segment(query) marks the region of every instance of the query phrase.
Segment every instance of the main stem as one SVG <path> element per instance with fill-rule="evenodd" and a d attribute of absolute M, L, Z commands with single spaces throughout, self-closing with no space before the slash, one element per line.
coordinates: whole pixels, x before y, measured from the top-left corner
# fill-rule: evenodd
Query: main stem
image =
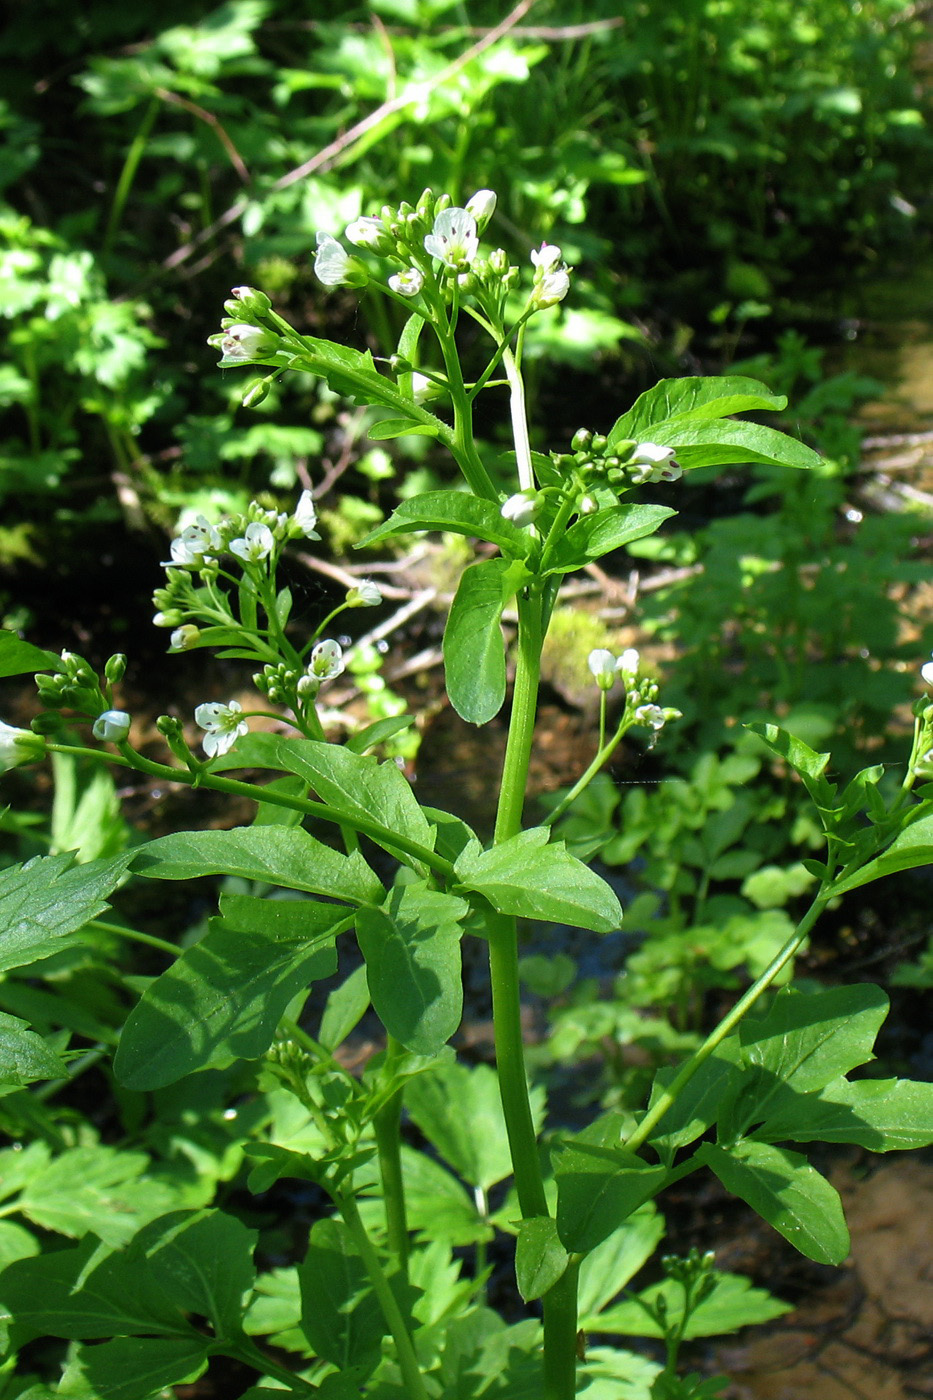
<path fill-rule="evenodd" d="M 374 1114 L 373 1122 L 382 1182 L 388 1241 L 398 1260 L 403 1274 L 407 1276 L 409 1247 L 408 1227 L 400 1152 L 400 1120 L 402 1108 L 403 1092 L 401 1085 Z M 400 1043 L 389 1035 L 387 1045 L 385 1067 L 387 1073 L 391 1073 L 401 1050 Z"/>

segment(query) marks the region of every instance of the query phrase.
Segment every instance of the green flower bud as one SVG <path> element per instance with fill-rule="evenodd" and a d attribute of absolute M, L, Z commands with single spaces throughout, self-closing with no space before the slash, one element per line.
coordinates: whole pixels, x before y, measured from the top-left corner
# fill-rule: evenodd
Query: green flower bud
<path fill-rule="evenodd" d="M 122 680 L 126 671 L 127 663 L 126 655 L 118 653 L 111 656 L 105 664 L 104 672 L 107 682 L 111 684 L 117 684 Z"/>

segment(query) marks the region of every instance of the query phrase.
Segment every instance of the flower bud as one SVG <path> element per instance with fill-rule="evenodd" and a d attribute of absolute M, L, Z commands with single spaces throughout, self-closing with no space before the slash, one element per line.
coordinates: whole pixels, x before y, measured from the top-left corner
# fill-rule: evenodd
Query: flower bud
<path fill-rule="evenodd" d="M 581 428 L 575 432 L 571 441 L 571 447 L 574 453 L 588 451 L 593 441 L 593 434 L 589 429 Z"/>
<path fill-rule="evenodd" d="M 127 712 L 119 710 L 107 710 L 96 719 L 92 727 L 92 733 L 96 739 L 117 744 L 124 742 L 128 736 L 131 724 L 131 717 Z"/>
<path fill-rule="evenodd" d="M 0 771 L 5 771 L 19 765 L 39 760 L 45 756 L 46 745 L 43 737 L 35 732 L 14 727 L 0 721 Z"/>
<path fill-rule="evenodd" d="M 224 303 L 225 310 L 237 319 L 248 318 L 256 319 L 269 313 L 271 309 L 271 300 L 265 293 L 247 286 L 240 286 L 232 289 L 231 299 Z"/>
<path fill-rule="evenodd" d="M 276 375 L 270 375 L 265 377 L 250 380 L 246 387 L 241 400 L 242 406 L 247 409 L 258 407 L 266 398 L 272 385 L 275 381 Z"/>
<path fill-rule="evenodd" d="M 111 684 L 117 684 L 123 679 L 127 665 L 126 655 L 117 653 L 111 656 L 105 664 L 104 673 L 106 681 Z"/>
<path fill-rule="evenodd" d="M 540 499 L 537 491 L 525 491 L 515 494 L 507 499 L 500 508 L 501 516 L 519 528 L 525 528 L 533 523 L 540 511 Z"/>
<path fill-rule="evenodd" d="M 350 223 L 347 227 L 344 235 L 348 241 L 356 247 L 367 248 L 378 254 L 385 254 L 391 251 L 392 244 L 382 220 L 378 217 L 364 216 Z"/>
<path fill-rule="evenodd" d="M 61 730 L 63 723 L 62 715 L 54 713 L 45 713 L 34 717 L 30 722 L 30 728 L 35 734 L 43 736 L 56 734 Z"/>
<path fill-rule="evenodd" d="M 617 671 L 616 659 L 608 649 L 601 648 L 590 651 L 588 658 L 588 667 L 601 690 L 606 691 L 610 690 L 614 683 Z"/>
<path fill-rule="evenodd" d="M 189 623 L 181 626 L 172 631 L 170 639 L 170 651 L 174 653 L 193 649 L 199 641 L 202 635 L 199 627 Z"/>
<path fill-rule="evenodd" d="M 228 326 L 219 343 L 224 360 L 244 363 L 270 357 L 278 350 L 280 343 L 279 337 L 258 326 L 242 322 L 234 322 Z M 214 337 L 210 343 L 217 343 Z"/>
<path fill-rule="evenodd" d="M 486 189 L 475 192 L 466 203 L 465 208 L 475 221 L 478 233 L 482 233 L 489 222 L 495 210 L 497 202 L 497 196 L 493 191 Z"/>
<path fill-rule="evenodd" d="M 160 611 L 155 614 L 153 618 L 153 625 L 159 628 L 176 628 L 182 624 L 183 620 L 183 615 L 178 609 L 169 609 L 164 611 Z"/>

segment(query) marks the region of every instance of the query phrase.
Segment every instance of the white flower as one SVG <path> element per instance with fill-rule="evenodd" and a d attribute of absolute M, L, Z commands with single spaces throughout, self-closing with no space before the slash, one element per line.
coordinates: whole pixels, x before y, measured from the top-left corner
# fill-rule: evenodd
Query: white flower
<path fill-rule="evenodd" d="M 465 209 L 453 207 L 442 211 L 435 220 L 432 233 L 424 237 L 424 247 L 430 255 L 442 261 L 446 267 L 456 270 L 472 263 L 478 253 L 478 235 L 475 217 Z"/>
<path fill-rule="evenodd" d="M 674 449 L 657 445 L 651 442 L 644 442 L 636 445 L 629 460 L 629 465 L 648 465 L 654 467 L 660 467 L 668 463 L 674 456 Z"/>
<path fill-rule="evenodd" d="M 664 710 L 656 704 L 645 704 L 638 707 L 634 712 L 634 719 L 636 723 L 644 725 L 655 731 L 659 731 L 664 725 L 667 717 Z"/>
<path fill-rule="evenodd" d="M 587 516 L 597 513 L 599 509 L 599 503 L 591 496 L 587 495 L 581 498 L 578 509 L 581 516 Z"/>
<path fill-rule="evenodd" d="M 570 288 L 569 273 L 566 268 L 559 268 L 548 272 L 534 285 L 531 295 L 531 300 L 536 309 L 544 309 L 558 303 L 565 298 Z"/>
<path fill-rule="evenodd" d="M 540 506 L 540 500 L 537 492 L 527 490 L 511 496 L 504 502 L 500 509 L 501 516 L 515 525 L 519 528 L 524 528 L 532 524 L 538 515 Z"/>
<path fill-rule="evenodd" d="M 227 327 L 222 336 L 220 346 L 224 358 L 248 362 L 267 357 L 274 353 L 277 347 L 277 338 L 261 328 L 251 324 L 236 322 Z"/>
<path fill-rule="evenodd" d="M 608 649 L 599 648 L 591 651 L 588 657 L 588 666 L 600 689 L 607 691 L 613 686 L 617 668 L 616 659 Z"/>
<path fill-rule="evenodd" d="M 268 525 L 255 521 L 247 525 L 244 537 L 232 540 L 229 545 L 230 551 L 246 562 L 257 563 L 269 557 L 275 547 L 275 540 L 272 532 Z"/>
<path fill-rule="evenodd" d="M 211 525 L 203 515 L 198 515 L 194 523 L 184 528 L 179 536 L 172 540 L 170 545 L 171 563 L 180 566 L 200 565 L 204 556 L 217 551 L 223 546 L 217 529 Z"/>
<path fill-rule="evenodd" d="M 377 217 L 365 216 L 350 223 L 345 230 L 345 238 L 356 247 L 375 248 L 386 239 L 386 231 L 381 219 Z"/>
<path fill-rule="evenodd" d="M 293 524 L 304 538 L 311 539 L 321 539 L 315 528 L 317 521 L 316 511 L 310 491 L 304 490 L 300 496 L 292 517 Z"/>
<path fill-rule="evenodd" d="M 383 601 L 383 596 L 377 584 L 371 580 L 363 579 L 348 591 L 346 602 L 348 607 L 377 606 Z"/>
<path fill-rule="evenodd" d="M 32 731 L 19 728 L 0 722 L 0 771 L 5 771 L 21 764 L 36 760 L 44 756 L 46 749 L 45 742 L 41 736 Z"/>
<path fill-rule="evenodd" d="M 414 402 L 420 404 L 439 395 L 442 391 L 441 386 L 427 376 L 416 371 L 412 374 L 411 383 L 412 395 Z"/>
<path fill-rule="evenodd" d="M 640 663 L 639 652 L 633 648 L 626 648 L 618 659 L 617 669 L 627 682 L 634 681 L 638 674 Z"/>
<path fill-rule="evenodd" d="M 245 719 L 241 719 L 242 706 L 235 699 L 226 704 L 216 702 L 202 703 L 195 708 L 195 722 L 206 731 L 202 746 L 209 758 L 225 754 L 233 747 L 237 740 L 248 732 L 248 725 Z"/>
<path fill-rule="evenodd" d="M 388 286 L 399 295 L 410 298 L 417 296 L 421 292 L 424 282 L 423 272 L 415 268 L 409 268 L 388 278 Z"/>
<path fill-rule="evenodd" d="M 921 667 L 921 674 L 922 678 L 926 684 L 933 686 L 933 660 L 932 660 Z"/>
<path fill-rule="evenodd" d="M 107 710 L 96 719 L 92 727 L 93 736 L 97 739 L 114 743 L 121 743 L 127 739 L 131 724 L 131 716 L 126 712 L 119 710 Z"/>
<path fill-rule="evenodd" d="M 561 249 L 554 245 L 550 245 L 543 242 L 539 249 L 533 249 L 530 255 L 532 263 L 538 270 L 538 274 L 542 276 L 557 269 L 562 259 Z"/>
<path fill-rule="evenodd" d="M 326 639 L 317 643 L 312 650 L 307 671 L 310 678 L 319 681 L 331 680 L 342 674 L 345 668 L 342 648 L 337 641 Z"/>
<path fill-rule="evenodd" d="M 314 273 L 325 286 L 333 287 L 348 284 L 348 276 L 351 261 L 350 256 L 338 241 L 328 234 L 319 232 L 316 234 L 317 248 L 314 261 Z"/>
<path fill-rule="evenodd" d="M 495 192 L 487 189 L 482 189 L 473 194 L 467 202 L 465 208 L 467 213 L 472 216 L 475 221 L 478 233 L 483 231 L 489 222 L 496 208 L 497 198 Z"/>

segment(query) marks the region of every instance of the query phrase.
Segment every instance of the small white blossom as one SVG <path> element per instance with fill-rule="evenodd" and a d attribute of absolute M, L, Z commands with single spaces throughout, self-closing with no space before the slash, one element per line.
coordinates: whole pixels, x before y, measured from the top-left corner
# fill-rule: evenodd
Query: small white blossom
<path fill-rule="evenodd" d="M 127 739 L 131 725 L 131 716 L 126 712 L 119 710 L 107 710 L 96 719 L 92 727 L 93 736 L 99 740 L 115 743 L 121 743 Z"/>
<path fill-rule="evenodd" d="M 467 213 L 471 215 L 475 221 L 478 233 L 484 230 L 496 209 L 497 199 L 495 192 L 487 189 L 482 189 L 473 194 L 467 202 L 465 208 Z"/>
<path fill-rule="evenodd" d="M 655 467 L 663 466 L 674 457 L 674 449 L 658 445 L 651 442 L 645 442 L 636 444 L 629 462 L 633 465 L 649 465 Z"/>
<path fill-rule="evenodd" d="M 432 233 L 424 237 L 424 247 L 430 255 L 442 261 L 446 267 L 457 270 L 473 262 L 478 252 L 478 235 L 475 217 L 465 209 L 453 207 L 442 211 L 435 220 Z"/>
<path fill-rule="evenodd" d="M 599 509 L 599 503 L 591 496 L 587 495 L 581 498 L 578 509 L 581 516 L 587 516 L 597 513 Z"/>
<path fill-rule="evenodd" d="M 277 349 L 277 338 L 261 328 L 251 324 L 238 322 L 228 326 L 221 337 L 220 346 L 224 358 L 248 362 L 268 357 Z"/>
<path fill-rule="evenodd" d="M 626 681 L 634 681 L 638 674 L 640 663 L 639 652 L 633 648 L 626 648 L 618 659 L 617 669 Z"/>
<path fill-rule="evenodd" d="M 500 513 L 503 518 L 511 522 L 519 528 L 524 528 L 532 524 L 538 515 L 540 502 L 536 491 L 525 491 L 513 495 L 506 500 L 500 509 Z"/>
<path fill-rule="evenodd" d="M 377 584 L 370 579 L 363 579 L 348 591 L 346 602 L 349 607 L 372 606 L 377 606 L 383 601 L 383 596 Z"/>
<path fill-rule="evenodd" d="M 933 660 L 924 664 L 921 668 L 921 674 L 922 678 L 926 684 L 933 686 Z"/>
<path fill-rule="evenodd" d="M 314 261 L 314 271 L 319 281 L 326 286 L 333 287 L 348 284 L 348 274 L 350 270 L 350 256 L 338 241 L 328 234 L 319 232 L 316 234 L 317 248 Z"/>
<path fill-rule="evenodd" d="M 309 677 L 319 682 L 331 680 L 339 676 L 345 669 L 343 651 L 339 643 L 329 638 L 317 643 L 312 650 L 307 671 Z"/>
<path fill-rule="evenodd" d="M 561 248 L 543 242 L 539 249 L 532 249 L 530 256 L 532 262 L 542 276 L 557 269 L 562 259 Z"/>
<path fill-rule="evenodd" d="M 0 771 L 5 771 L 21 764 L 37 760 L 44 756 L 46 749 L 45 743 L 41 736 L 32 731 L 19 728 L 0 722 Z"/>
<path fill-rule="evenodd" d="M 170 544 L 171 564 L 182 566 L 200 565 L 204 557 L 220 550 L 222 541 L 218 531 L 211 525 L 203 515 L 198 515 L 194 523 L 184 528 L 179 536 L 173 539 Z"/>
<path fill-rule="evenodd" d="M 419 269 L 409 268 L 388 278 L 388 286 L 399 295 L 409 298 L 413 298 L 421 292 L 424 282 L 424 275 Z"/>
<path fill-rule="evenodd" d="M 641 724 L 655 731 L 659 731 L 664 726 L 667 717 L 664 710 L 656 704 L 645 704 L 638 707 L 634 712 L 634 719 L 636 723 Z"/>
<path fill-rule="evenodd" d="M 345 238 L 356 247 L 374 248 L 386 238 L 386 231 L 381 219 L 377 217 L 365 216 L 350 223 L 345 230 Z"/>
<path fill-rule="evenodd" d="M 412 374 L 411 385 L 412 395 L 414 402 L 420 404 L 437 396 L 442 392 L 441 386 L 423 373 L 416 371 Z"/>
<path fill-rule="evenodd" d="M 591 651 L 588 657 L 588 666 L 600 689 L 608 691 L 614 683 L 617 667 L 616 659 L 608 649 L 599 648 Z"/>
<path fill-rule="evenodd" d="M 232 540 L 229 545 L 230 551 L 246 562 L 256 563 L 266 559 L 274 551 L 275 539 L 268 525 L 258 522 L 252 522 L 247 526 L 243 537 Z"/>
<path fill-rule="evenodd" d="M 556 304 L 565 298 L 570 288 L 569 272 L 564 268 L 559 268 L 548 272 L 534 285 L 531 295 L 532 302 L 537 309 L 544 309 Z"/>
<path fill-rule="evenodd" d="M 316 531 L 317 515 L 310 490 L 304 490 L 301 494 L 292 516 L 293 523 L 303 537 L 309 539 L 320 539 L 320 535 Z"/>
<path fill-rule="evenodd" d="M 216 702 L 202 703 L 195 708 L 195 722 L 206 731 L 202 744 L 205 752 L 210 758 L 225 754 L 233 747 L 237 740 L 248 732 L 247 720 L 241 718 L 242 706 L 234 699 L 227 704 Z"/>

